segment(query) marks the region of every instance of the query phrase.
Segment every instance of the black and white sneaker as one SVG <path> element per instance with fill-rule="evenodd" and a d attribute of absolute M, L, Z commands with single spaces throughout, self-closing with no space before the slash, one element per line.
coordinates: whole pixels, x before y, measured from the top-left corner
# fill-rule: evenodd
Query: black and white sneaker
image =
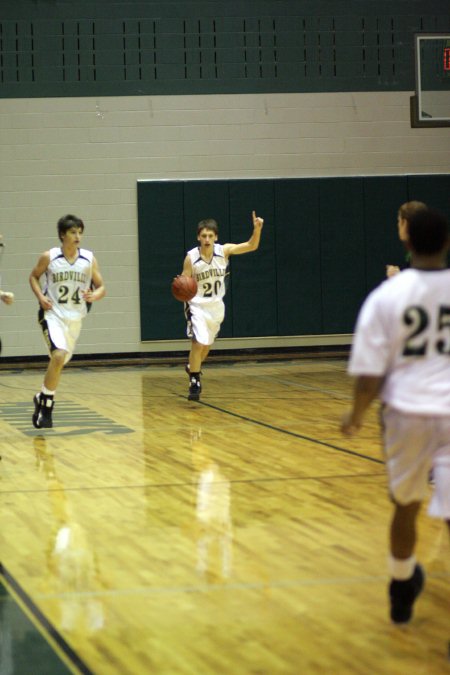
<path fill-rule="evenodd" d="M 48 396 L 40 392 L 39 394 L 35 395 L 33 400 L 35 408 L 34 414 L 32 416 L 32 420 L 34 427 L 39 429 L 46 428 L 53 428 L 52 413 L 54 405 L 53 396 Z"/>
<path fill-rule="evenodd" d="M 391 580 L 389 587 L 389 594 L 391 606 L 390 613 L 391 619 L 394 623 L 399 624 L 407 623 L 411 620 L 413 612 L 413 606 L 415 601 L 423 589 L 425 581 L 425 575 L 421 564 L 416 564 L 412 577 L 406 580 Z"/>
<path fill-rule="evenodd" d="M 34 412 L 32 418 L 33 425 L 36 427 L 36 424 L 38 416 L 40 405 L 40 393 L 39 393 L 34 396 L 33 400 L 34 406 Z"/>
<path fill-rule="evenodd" d="M 188 400 L 198 401 L 200 398 L 201 388 L 200 375 L 201 374 L 197 373 L 190 376 L 190 384 L 189 389 Z"/>

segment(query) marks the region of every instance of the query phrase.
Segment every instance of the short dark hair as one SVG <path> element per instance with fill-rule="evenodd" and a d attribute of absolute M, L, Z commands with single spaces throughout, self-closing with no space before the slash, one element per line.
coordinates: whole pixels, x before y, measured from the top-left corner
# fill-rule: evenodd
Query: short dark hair
<path fill-rule="evenodd" d="M 58 221 L 57 226 L 58 236 L 61 241 L 63 235 L 70 229 L 74 227 L 80 228 L 83 233 L 84 229 L 84 224 L 81 219 L 74 215 L 69 214 L 62 217 Z"/>
<path fill-rule="evenodd" d="M 401 218 L 409 221 L 412 216 L 420 210 L 426 209 L 427 205 L 423 202 L 415 200 L 411 200 L 413 201 L 406 202 L 401 205 L 398 213 Z"/>
<path fill-rule="evenodd" d="M 201 231 L 201 230 L 206 229 L 212 230 L 217 236 L 218 234 L 218 224 L 216 220 L 211 218 L 206 219 L 202 220 L 198 223 L 197 230 L 197 235 L 199 235 Z"/>
<path fill-rule="evenodd" d="M 443 214 L 433 208 L 419 209 L 409 220 L 409 243 L 413 251 L 419 254 L 428 255 L 436 254 L 444 250 L 449 242 L 449 225 Z"/>

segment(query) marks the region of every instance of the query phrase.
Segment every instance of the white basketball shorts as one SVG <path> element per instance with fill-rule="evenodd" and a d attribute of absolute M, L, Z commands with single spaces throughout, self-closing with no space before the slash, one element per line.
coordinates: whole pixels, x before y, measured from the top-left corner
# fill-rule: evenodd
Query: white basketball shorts
<path fill-rule="evenodd" d="M 51 311 L 44 312 L 40 309 L 39 314 L 39 319 L 43 332 L 45 341 L 50 354 L 56 349 L 66 351 L 65 364 L 71 359 L 81 330 L 82 320 L 65 320 L 59 317 Z"/>
<path fill-rule="evenodd" d="M 212 303 L 200 305 L 193 303 L 187 303 L 186 309 L 187 329 L 187 336 L 194 339 L 199 343 L 203 345 L 212 345 L 219 332 L 221 324 L 223 321 L 225 313 L 225 307 L 223 301 L 218 301 Z"/>
<path fill-rule="evenodd" d="M 395 501 L 402 505 L 421 501 L 427 496 L 429 487 L 429 471 L 433 470 L 434 488 L 428 511 L 431 516 L 449 520 L 450 516 L 450 416 L 430 416 L 406 414 L 387 406 L 383 409 L 384 437 L 385 452 L 390 491 Z"/>

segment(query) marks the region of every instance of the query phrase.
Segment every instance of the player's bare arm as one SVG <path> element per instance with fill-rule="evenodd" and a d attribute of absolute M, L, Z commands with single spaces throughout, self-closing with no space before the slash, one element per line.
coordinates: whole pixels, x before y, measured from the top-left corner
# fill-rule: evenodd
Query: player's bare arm
<path fill-rule="evenodd" d="M 96 258 L 94 256 L 92 266 L 92 283 L 94 288 L 89 289 L 84 292 L 83 296 L 86 301 L 90 303 L 97 301 L 101 299 L 105 296 L 106 292 L 102 276 L 100 272 Z"/>
<path fill-rule="evenodd" d="M 36 265 L 31 272 L 29 279 L 30 285 L 33 292 L 37 298 L 40 305 L 44 310 L 48 310 L 52 308 L 52 302 L 43 293 L 39 281 L 41 277 L 46 271 L 50 263 L 50 252 L 46 251 L 40 256 Z"/>
<path fill-rule="evenodd" d="M 193 272 L 192 263 L 190 258 L 188 254 L 184 260 L 183 264 L 183 268 L 181 273 L 182 275 L 191 277 L 193 276 Z"/>
<path fill-rule="evenodd" d="M 373 401 L 378 395 L 382 386 L 384 378 L 379 376 L 375 376 L 361 375 L 356 378 L 354 389 L 354 396 L 352 409 L 344 414 L 341 421 L 341 430 L 344 435 L 350 436 L 354 434 L 361 428 L 365 414 Z"/>
<path fill-rule="evenodd" d="M 231 255 L 238 255 L 254 251 L 258 249 L 260 241 L 261 233 L 264 221 L 263 219 L 257 216 L 255 211 L 252 212 L 253 228 L 253 233 L 248 241 L 238 244 L 227 243 L 223 247 L 225 255 L 227 258 Z"/>

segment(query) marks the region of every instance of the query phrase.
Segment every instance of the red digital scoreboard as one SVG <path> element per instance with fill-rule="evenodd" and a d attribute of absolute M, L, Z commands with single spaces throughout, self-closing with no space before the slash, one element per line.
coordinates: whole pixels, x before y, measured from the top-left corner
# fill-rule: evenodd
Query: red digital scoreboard
<path fill-rule="evenodd" d="M 443 68 L 445 72 L 450 72 L 450 47 L 444 47 L 443 54 Z"/>

